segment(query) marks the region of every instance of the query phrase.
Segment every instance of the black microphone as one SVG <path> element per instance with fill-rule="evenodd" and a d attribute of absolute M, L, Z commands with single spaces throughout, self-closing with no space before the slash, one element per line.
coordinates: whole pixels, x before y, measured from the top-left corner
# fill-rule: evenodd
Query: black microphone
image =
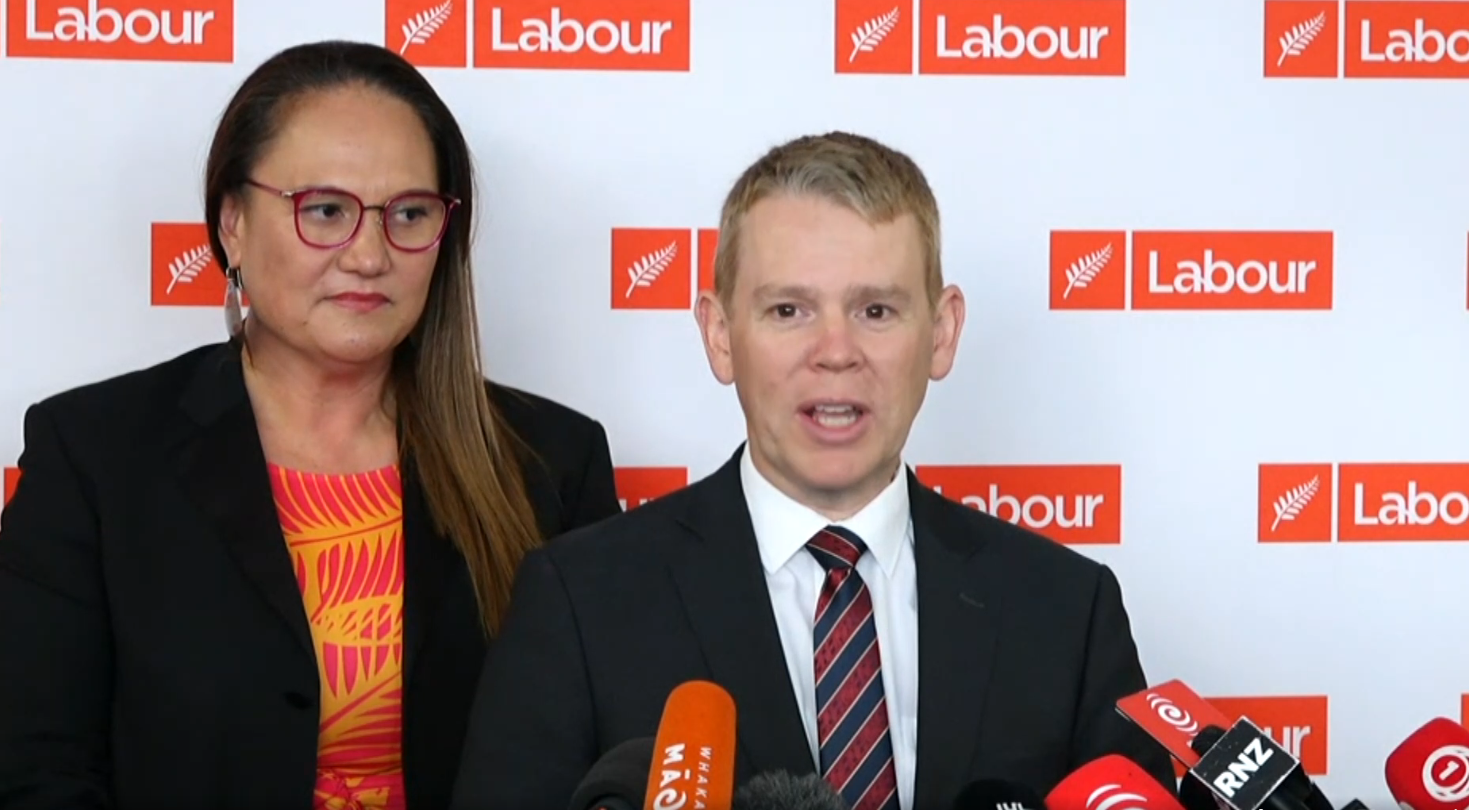
<path fill-rule="evenodd" d="M 1201 730 L 1190 745 L 1201 758 L 1185 775 L 1184 782 L 1195 779 L 1202 783 L 1225 810 L 1333 810 L 1330 803 L 1307 776 L 1301 763 L 1248 719 L 1242 717 L 1227 732 L 1212 724 Z M 1189 785 L 1182 784 L 1180 793 Z"/>
<path fill-rule="evenodd" d="M 971 783 L 962 790 L 952 805 L 952 810 L 1047 810 L 1046 803 L 1039 792 L 1025 785 L 1007 780 L 985 779 Z"/>
<path fill-rule="evenodd" d="M 1202 779 L 1191 771 L 1186 771 L 1179 781 L 1178 792 L 1180 803 L 1187 810 L 1231 810 L 1230 806 L 1209 789 Z M 1224 734 L 1224 729 L 1216 725 L 1207 725 L 1197 732 L 1190 744 L 1195 753 L 1204 754 L 1215 745 Z"/>
<path fill-rule="evenodd" d="M 758 774 L 735 791 L 730 810 L 851 810 L 831 786 L 820 777 L 814 774 L 796 777 L 785 771 Z"/>
<path fill-rule="evenodd" d="M 645 737 L 626 740 L 606 752 L 587 773 L 573 794 L 568 810 L 642 810 L 655 746 L 654 737 Z"/>
<path fill-rule="evenodd" d="M 1305 771 L 1304 765 L 1291 758 L 1297 765 L 1287 775 L 1281 786 L 1285 792 L 1299 800 L 1307 810 L 1335 810 L 1333 805 L 1320 788 Z M 1224 730 L 1217 726 L 1210 725 L 1203 729 L 1192 744 L 1200 755 L 1214 746 L 1224 735 Z M 1342 810 L 1368 810 L 1360 801 L 1355 799 L 1342 808 Z M 1220 810 L 1230 810 L 1230 805 L 1211 793 L 1212 800 Z M 1186 776 L 1181 783 L 1180 788 L 1189 783 L 1199 781 Z"/>

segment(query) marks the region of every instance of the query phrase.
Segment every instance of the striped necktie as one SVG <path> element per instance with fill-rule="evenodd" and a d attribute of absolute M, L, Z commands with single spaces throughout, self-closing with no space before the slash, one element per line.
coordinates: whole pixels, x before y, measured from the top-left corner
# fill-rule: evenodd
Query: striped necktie
<path fill-rule="evenodd" d="M 859 537 L 842 527 L 828 526 L 807 543 L 807 548 L 827 572 L 817 602 L 813 637 L 820 762 L 822 776 L 853 810 L 897 810 L 899 806 L 888 716 L 881 674 L 881 661 L 871 596 L 855 565 L 867 548 Z"/>

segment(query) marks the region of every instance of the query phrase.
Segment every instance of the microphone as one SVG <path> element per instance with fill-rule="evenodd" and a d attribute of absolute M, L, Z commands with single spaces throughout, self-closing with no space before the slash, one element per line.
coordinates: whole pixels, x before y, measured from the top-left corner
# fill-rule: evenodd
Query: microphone
<path fill-rule="evenodd" d="M 1469 805 L 1469 729 L 1440 716 L 1424 724 L 1393 750 L 1386 761 L 1385 776 L 1390 793 L 1404 810 L 1465 810 Z"/>
<path fill-rule="evenodd" d="M 659 726 L 647 778 L 643 810 L 681 810 L 698 807 L 714 810 L 729 810 L 733 795 L 736 734 L 736 712 L 733 699 L 725 689 L 709 681 L 693 680 L 681 684 L 669 694 Z"/>
<path fill-rule="evenodd" d="M 587 773 L 573 794 L 568 810 L 640 810 L 646 787 L 649 768 L 653 758 L 654 740 L 649 736 L 624 741 L 606 752 Z"/>
<path fill-rule="evenodd" d="M 1197 735 L 1192 745 L 1200 755 L 1199 762 L 1188 770 L 1188 775 L 1198 779 L 1226 806 L 1235 810 L 1311 810 L 1305 800 L 1315 786 L 1306 778 L 1301 763 L 1247 718 L 1242 717 L 1229 729 L 1214 739 L 1213 732 Z"/>
<path fill-rule="evenodd" d="M 1229 725 L 1229 719 L 1181 681 L 1175 679 L 1123 698 L 1116 703 L 1117 710 L 1166 749 L 1172 757 L 1188 769 L 1197 764 L 1200 758 L 1199 753 L 1191 744 L 1203 728 L 1211 726 L 1223 728 Z"/>
<path fill-rule="evenodd" d="M 784 770 L 755 776 L 737 790 L 734 794 L 731 810 L 851 810 L 845 802 L 825 780 L 813 773 L 797 778 Z"/>
<path fill-rule="evenodd" d="M 1334 810 L 1333 805 L 1307 773 L 1303 764 L 1256 727 L 1246 718 L 1241 718 L 1242 722 L 1257 734 L 1278 753 L 1281 758 L 1289 763 L 1289 767 L 1275 794 L 1294 801 L 1289 807 L 1299 807 L 1305 810 Z M 1228 734 L 1234 733 L 1234 729 L 1227 733 L 1218 727 L 1212 725 L 1200 731 L 1191 745 L 1202 755 L 1211 750 Z M 1203 783 L 1213 794 L 1215 805 L 1222 810 L 1229 810 L 1235 805 L 1219 792 L 1216 785 Z M 1198 770 L 1190 770 L 1188 774 L 1192 781 L 1204 782 Z M 1277 799 L 1275 795 L 1268 796 L 1263 807 L 1270 808 Z M 1345 810 L 1353 806 L 1349 803 Z M 1352 800 L 1360 805 L 1360 801 Z"/>
<path fill-rule="evenodd" d="M 1120 755 L 1112 754 L 1095 759 L 1070 774 L 1054 787 L 1044 799 L 1045 810 L 1183 810 L 1177 799 L 1155 778 L 1129 759 Z"/>
<path fill-rule="evenodd" d="M 952 810 L 1058 810 L 1053 807 L 1049 808 L 1038 792 L 1026 785 L 1005 780 L 985 779 L 970 783 L 958 796 L 952 805 Z"/>
<path fill-rule="evenodd" d="M 1225 810 L 1334 810 L 1330 802 L 1307 775 L 1298 761 L 1245 718 L 1232 726 L 1226 717 L 1181 681 L 1174 680 L 1118 700 L 1117 710 L 1166 748 L 1174 758 L 1188 769 L 1183 780 L 1198 779 L 1214 795 L 1214 803 Z M 1228 750 L 1218 747 L 1228 738 L 1231 746 L 1259 745 L 1261 758 L 1269 748 L 1274 776 L 1258 776 L 1259 763 L 1239 759 L 1249 753 L 1243 747 Z M 1198 810 L 1199 800 L 1196 789 L 1190 791 L 1190 810 Z M 1204 770 L 1198 770 L 1206 754 L 1219 751 Z M 1237 797 L 1233 794 L 1248 782 L 1250 788 Z M 1261 784 L 1274 778 L 1274 784 L 1262 791 Z M 1185 787 L 1194 787 L 1180 783 L 1180 797 Z"/>

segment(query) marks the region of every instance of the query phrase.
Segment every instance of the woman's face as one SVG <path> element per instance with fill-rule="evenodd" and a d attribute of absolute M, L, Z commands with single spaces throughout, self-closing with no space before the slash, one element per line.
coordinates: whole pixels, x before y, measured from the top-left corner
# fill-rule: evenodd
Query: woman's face
<path fill-rule="evenodd" d="M 434 218 L 445 216 L 440 205 L 428 197 L 403 199 L 387 211 L 367 209 L 354 219 L 350 198 L 338 193 L 301 195 L 299 216 L 296 202 L 253 184 L 223 203 L 220 234 L 230 262 L 240 268 L 242 285 L 250 303 L 249 338 L 281 343 L 323 365 L 343 367 L 383 360 L 411 332 L 423 312 L 440 247 L 411 253 L 390 243 L 383 227 L 389 225 L 399 245 L 418 246 L 427 230 L 438 231 Z M 280 130 L 248 179 L 280 191 L 327 187 L 355 194 L 365 206 L 381 206 L 405 192 L 438 192 L 436 156 L 427 131 L 412 107 L 380 90 L 354 86 L 307 95 L 290 104 Z M 339 242 L 351 232 L 353 220 L 361 220 L 354 236 L 342 246 L 325 248 L 308 244 L 298 231 L 319 244 Z"/>

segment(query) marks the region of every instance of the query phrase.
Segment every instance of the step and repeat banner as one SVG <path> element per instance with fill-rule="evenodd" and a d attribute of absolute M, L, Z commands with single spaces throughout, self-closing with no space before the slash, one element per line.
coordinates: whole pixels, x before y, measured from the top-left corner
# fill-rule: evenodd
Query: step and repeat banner
<path fill-rule="evenodd" d="M 801 134 L 846 128 L 906 150 L 926 170 L 941 202 L 946 276 L 967 293 L 969 313 L 954 374 L 933 385 L 906 452 L 921 478 L 948 496 L 1037 530 L 1117 570 L 1151 682 L 1180 678 L 1234 716 L 1245 713 L 1300 756 L 1333 799 L 1392 807 L 1381 773 L 1388 751 L 1430 717 L 1469 714 L 1469 645 L 1463 642 L 1469 550 L 1469 303 L 1469 2 L 1393 0 L 344 0 L 4 0 L 0 55 L 0 457 L 14 486 L 24 408 L 55 391 L 146 365 L 224 336 L 223 279 L 202 227 L 202 167 L 214 124 L 237 83 L 272 52 L 303 41 L 339 37 L 382 43 L 422 67 L 461 119 L 479 163 L 477 286 L 489 374 L 591 413 L 608 427 L 624 503 L 631 507 L 712 472 L 744 436 L 736 395 L 709 375 L 690 308 L 695 291 L 709 285 L 721 197 L 742 169 L 770 146 Z"/>

